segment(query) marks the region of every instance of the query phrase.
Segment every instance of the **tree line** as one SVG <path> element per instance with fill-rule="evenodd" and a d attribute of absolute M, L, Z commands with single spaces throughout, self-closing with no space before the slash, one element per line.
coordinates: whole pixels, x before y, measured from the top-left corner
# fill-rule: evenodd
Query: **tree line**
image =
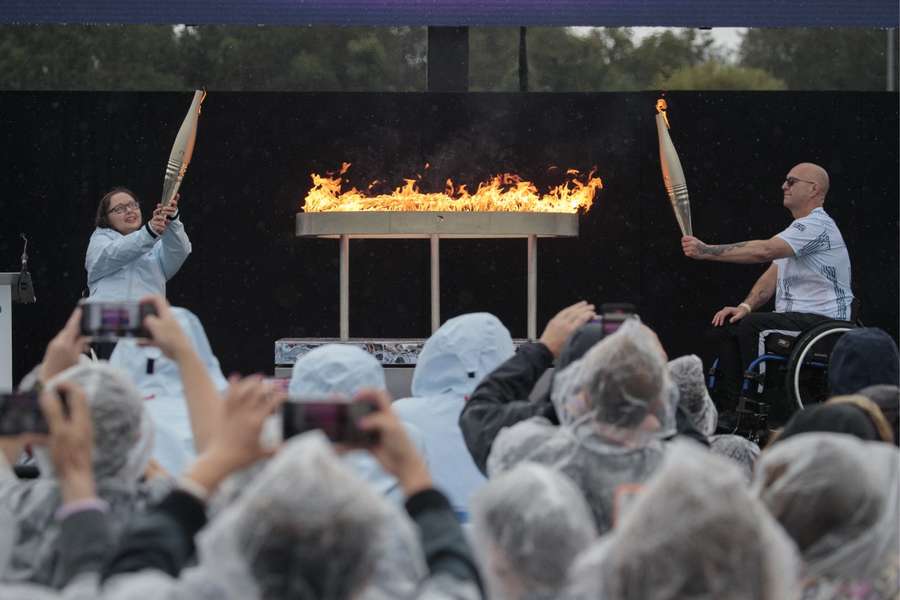
<path fill-rule="evenodd" d="M 0 25 L 0 90 L 180 90 L 202 87 L 212 90 L 261 91 L 422 91 L 426 88 L 427 30 L 423 27 L 332 27 L 83 25 Z M 885 90 L 887 37 L 885 29 L 749 29 L 734 52 L 717 46 L 710 32 L 693 29 L 664 30 L 638 37 L 631 28 L 599 28 L 581 29 L 536 27 L 527 29 L 529 91 L 626 91 L 650 89 L 788 90 Z M 515 91 L 519 89 L 519 30 L 514 28 L 470 28 L 470 90 L 475 91 Z"/>

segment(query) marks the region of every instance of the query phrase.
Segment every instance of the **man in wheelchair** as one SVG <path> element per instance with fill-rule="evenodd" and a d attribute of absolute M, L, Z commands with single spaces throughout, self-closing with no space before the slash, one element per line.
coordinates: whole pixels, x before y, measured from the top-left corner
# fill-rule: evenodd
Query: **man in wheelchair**
<path fill-rule="evenodd" d="M 852 318 L 851 266 L 846 246 L 838 227 L 823 207 L 829 187 L 829 176 L 823 168 L 811 163 L 801 163 L 791 169 L 782 185 L 783 203 L 795 219 L 786 229 L 767 240 L 755 240 L 719 245 L 709 245 L 692 236 L 684 236 L 681 241 L 684 254 L 689 258 L 737 263 L 771 263 L 742 302 L 720 309 L 712 319 L 719 358 L 716 402 L 721 412 L 735 409 L 740 392 L 744 369 L 760 354 L 760 332 L 771 330 L 800 333 L 828 321 L 848 321 Z M 775 312 L 753 312 L 767 303 L 774 293 L 775 297 Z"/>

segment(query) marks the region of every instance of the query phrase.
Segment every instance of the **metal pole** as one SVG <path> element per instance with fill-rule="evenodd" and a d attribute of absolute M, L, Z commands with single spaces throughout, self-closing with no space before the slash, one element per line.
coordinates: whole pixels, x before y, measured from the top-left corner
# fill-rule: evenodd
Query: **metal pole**
<path fill-rule="evenodd" d="M 537 239 L 536 235 L 529 235 L 527 239 L 527 336 L 529 340 L 535 340 L 537 336 L 536 310 L 537 296 Z"/>
<path fill-rule="evenodd" d="M 527 34 L 527 28 L 523 26 L 519 31 L 519 63 L 518 67 L 519 83 L 519 92 L 527 92 L 529 87 L 528 74 Z"/>
<path fill-rule="evenodd" d="M 349 239 L 349 235 L 344 234 L 340 236 L 340 295 L 339 318 L 340 340 L 349 340 Z"/>
<path fill-rule="evenodd" d="M 439 236 L 435 234 L 430 235 L 430 280 L 431 326 L 432 335 L 441 325 L 440 312 L 440 275 L 439 252 Z"/>
<path fill-rule="evenodd" d="M 887 91 L 896 91 L 897 87 L 897 81 L 896 42 L 897 28 L 887 28 L 887 49 L 886 54 L 887 76 Z"/>

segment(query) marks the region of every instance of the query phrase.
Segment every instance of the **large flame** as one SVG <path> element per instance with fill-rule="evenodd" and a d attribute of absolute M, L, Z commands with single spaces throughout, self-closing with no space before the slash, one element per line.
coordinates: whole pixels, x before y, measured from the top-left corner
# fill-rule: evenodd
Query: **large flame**
<path fill-rule="evenodd" d="M 480 211 L 576 213 L 580 210 L 587 211 L 591 207 L 596 191 L 603 187 L 601 179 L 594 176 L 594 169 L 584 177 L 579 171 L 572 169 L 566 170 L 566 181 L 542 195 L 532 182 L 522 180 L 518 175 L 507 173 L 496 175 L 486 182 L 480 183 L 474 193 L 469 192 L 466 185 L 456 185 L 448 178 L 443 192 L 420 192 L 417 179 L 405 179 L 405 184 L 393 190 L 391 194 L 369 195 L 354 188 L 342 192 L 343 182 L 342 177 L 351 165 L 344 162 L 339 173 L 322 176 L 312 173 L 313 187 L 306 196 L 303 208 L 304 212 L 347 211 Z M 369 190 L 376 186 L 377 181 L 369 185 Z"/>

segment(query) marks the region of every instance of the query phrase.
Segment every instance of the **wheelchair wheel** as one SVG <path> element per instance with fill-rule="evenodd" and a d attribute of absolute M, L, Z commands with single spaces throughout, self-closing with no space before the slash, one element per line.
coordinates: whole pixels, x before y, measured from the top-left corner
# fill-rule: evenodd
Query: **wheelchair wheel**
<path fill-rule="evenodd" d="M 827 370 L 830 356 L 835 344 L 843 334 L 856 327 L 851 323 L 844 321 L 827 321 L 800 335 L 794 346 L 787 364 L 785 386 L 789 400 L 798 410 L 803 409 L 805 405 L 824 401 L 829 397 Z"/>

